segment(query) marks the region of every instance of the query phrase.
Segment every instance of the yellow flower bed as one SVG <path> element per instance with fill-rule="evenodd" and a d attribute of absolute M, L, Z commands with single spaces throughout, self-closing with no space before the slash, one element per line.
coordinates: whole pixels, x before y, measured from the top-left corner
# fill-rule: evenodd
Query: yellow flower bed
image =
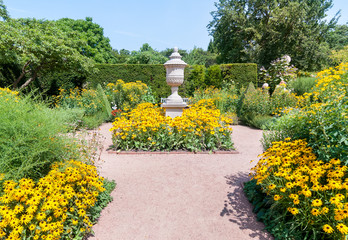
<path fill-rule="evenodd" d="M 48 175 L 42 178 L 36 183 L 32 179 L 24 178 L 17 182 L 11 180 L 3 181 L 2 188 L 3 193 L 0 198 L 0 239 L 73 239 L 78 234 L 83 235 L 85 231 L 90 231 L 91 223 L 89 212 L 90 208 L 94 206 L 97 200 L 98 195 L 105 190 L 103 187 L 103 178 L 99 177 L 94 166 L 71 160 L 67 163 L 58 163 L 54 165 Z"/>
<path fill-rule="evenodd" d="M 145 103 L 139 104 L 137 108 L 128 113 L 124 113 L 121 117 L 116 118 L 110 131 L 113 131 L 113 141 L 116 149 L 129 150 L 133 149 L 138 150 L 176 150 L 178 149 L 194 151 L 220 149 L 232 149 L 233 145 L 230 136 L 232 129 L 227 126 L 231 124 L 231 119 L 222 116 L 211 100 L 202 100 L 188 109 L 185 109 L 181 117 L 172 118 L 164 116 L 164 110 L 150 103 Z"/>
<path fill-rule="evenodd" d="M 108 83 L 105 88 L 105 92 L 109 101 L 113 107 L 121 110 L 126 112 L 136 107 L 139 103 L 143 102 L 143 97 L 147 94 L 149 90 L 148 86 L 140 81 L 132 82 L 125 83 L 123 80 L 119 79 L 114 83 Z"/>
<path fill-rule="evenodd" d="M 265 153 L 261 154 L 261 158 L 253 170 L 253 177 L 262 188 L 274 201 L 271 208 L 287 209 L 295 218 L 296 223 L 300 228 L 310 232 L 312 231 L 318 234 L 327 234 L 330 239 L 343 239 L 348 233 L 348 202 L 347 198 L 348 182 L 347 174 L 348 172 L 348 167 L 342 164 L 340 160 L 336 159 L 326 162 L 319 160 L 304 140 L 294 140 L 286 139 L 285 141 L 275 142 Z"/>

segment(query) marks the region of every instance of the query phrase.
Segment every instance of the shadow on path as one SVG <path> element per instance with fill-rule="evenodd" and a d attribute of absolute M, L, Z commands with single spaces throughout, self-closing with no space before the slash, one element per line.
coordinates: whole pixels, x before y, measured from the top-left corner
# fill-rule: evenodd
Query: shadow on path
<path fill-rule="evenodd" d="M 225 176 L 226 182 L 231 190 L 227 194 L 227 200 L 225 200 L 223 209 L 220 214 L 221 217 L 228 217 L 230 222 L 237 224 L 241 230 L 248 229 L 252 231 L 252 232 L 249 236 L 256 239 L 263 240 L 268 240 L 273 239 L 269 233 L 264 229 L 264 224 L 256 220 L 256 216 L 252 211 L 253 206 L 248 200 L 243 192 L 243 188 L 242 184 L 251 178 L 245 173 L 238 173 L 234 175 Z"/>

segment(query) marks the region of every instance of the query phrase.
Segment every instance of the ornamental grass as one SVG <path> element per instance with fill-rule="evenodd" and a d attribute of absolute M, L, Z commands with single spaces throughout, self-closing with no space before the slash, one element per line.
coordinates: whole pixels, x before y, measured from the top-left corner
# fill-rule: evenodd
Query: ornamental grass
<path fill-rule="evenodd" d="M 284 141 L 274 142 L 272 146 L 265 152 L 261 154 L 261 158 L 253 170 L 253 178 L 266 194 L 272 198 L 272 204 L 271 209 L 284 210 L 283 218 L 287 214 L 293 216 L 287 218 L 287 222 L 292 225 L 292 229 L 305 233 L 306 232 L 315 239 L 344 239 L 348 232 L 348 202 L 347 198 L 348 182 L 347 174 L 348 172 L 348 167 L 342 164 L 339 159 L 331 159 L 328 163 L 317 158 L 305 140 L 291 140 L 288 138 Z"/>
<path fill-rule="evenodd" d="M 173 118 L 165 117 L 164 109 L 150 103 L 145 103 L 139 104 L 137 108 L 128 113 L 123 113 L 121 117 L 117 117 L 113 123 L 113 127 L 109 130 L 113 132 L 113 141 L 115 149 L 120 150 L 142 150 L 151 151 L 162 150 L 166 151 L 173 150 L 185 150 L 192 151 L 215 150 L 215 149 L 226 150 L 233 149 L 233 144 L 231 138 L 232 129 L 228 126 L 232 123 L 230 118 L 222 116 L 220 112 L 215 106 L 212 100 L 202 100 L 187 109 L 184 109 L 182 116 Z"/>
<path fill-rule="evenodd" d="M 51 170 L 47 175 L 36 182 L 29 178 L 23 178 L 18 181 L 9 180 L 3 181 L 0 173 L 0 192 L 3 192 L 0 198 L 0 239 L 44 239 L 48 240 L 59 239 L 81 239 L 90 229 L 92 225 L 91 209 L 96 205 L 98 196 L 105 190 L 103 187 L 103 178 L 99 177 L 95 167 L 78 161 L 72 160 L 66 163 L 58 163 L 54 164 Z"/>

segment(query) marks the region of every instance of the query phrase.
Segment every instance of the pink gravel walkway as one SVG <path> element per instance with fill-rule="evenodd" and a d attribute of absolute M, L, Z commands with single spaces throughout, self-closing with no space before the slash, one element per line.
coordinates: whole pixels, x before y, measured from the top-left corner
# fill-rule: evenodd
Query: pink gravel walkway
<path fill-rule="evenodd" d="M 263 231 L 264 225 L 257 221 L 252 211 L 252 207 L 242 192 L 241 183 L 247 180 L 249 171 L 254 164 L 249 161 L 256 158 L 263 151 L 259 141 L 262 136 L 262 131 L 253 129 L 243 126 L 234 126 L 233 139 L 239 154 L 161 154 L 123 155 L 109 154 L 104 150 L 101 154 L 100 174 L 109 179 L 114 179 L 118 185 L 112 194 L 114 200 L 104 209 L 98 222 L 93 228 L 94 236 L 89 237 L 89 240 L 229 240 L 242 240 L 247 239 L 266 240 L 273 239 L 268 233 Z M 111 143 L 110 124 L 103 124 L 99 131 L 105 138 L 103 144 L 108 147 Z"/>

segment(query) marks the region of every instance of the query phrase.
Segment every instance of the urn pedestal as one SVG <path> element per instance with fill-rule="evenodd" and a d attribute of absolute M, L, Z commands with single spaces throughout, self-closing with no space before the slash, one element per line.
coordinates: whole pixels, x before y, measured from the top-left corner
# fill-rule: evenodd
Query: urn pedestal
<path fill-rule="evenodd" d="M 181 61 L 181 56 L 178 51 L 178 47 L 174 47 L 174 52 L 170 55 L 169 59 L 164 65 L 166 69 L 166 80 L 167 84 L 171 87 L 171 95 L 163 101 L 162 107 L 165 108 L 166 116 L 169 116 L 173 118 L 177 116 L 181 116 L 184 108 L 187 107 L 187 104 L 178 93 L 178 88 L 184 81 L 184 70 L 187 65 L 182 59 Z"/>

